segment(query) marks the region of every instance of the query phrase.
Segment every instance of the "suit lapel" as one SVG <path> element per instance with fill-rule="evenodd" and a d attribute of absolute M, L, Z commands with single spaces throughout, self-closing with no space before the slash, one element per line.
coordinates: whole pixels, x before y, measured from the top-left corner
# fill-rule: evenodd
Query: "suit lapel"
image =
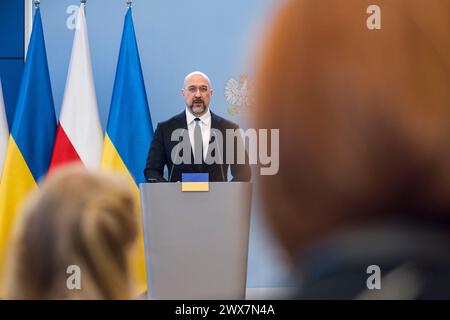
<path fill-rule="evenodd" d="M 189 168 L 191 172 L 202 172 L 203 166 L 204 165 L 195 165 L 192 145 L 190 141 L 188 128 L 185 110 L 182 113 L 178 114 L 175 118 L 175 124 L 174 122 L 175 129 L 181 128 L 185 129 L 187 134 L 188 140 L 188 142 L 190 146 L 191 154 L 190 152 L 191 158 L 191 164 L 184 164 L 183 167 L 185 168 Z"/>
<path fill-rule="evenodd" d="M 175 116 L 174 120 L 174 129 L 183 128 L 187 130 L 187 124 L 185 111 L 183 111 L 183 112 Z"/>
<path fill-rule="evenodd" d="M 212 147 L 215 145 L 216 141 L 216 137 L 213 137 L 213 130 L 218 130 L 223 134 L 221 123 L 219 118 L 212 112 L 211 113 L 211 127 L 209 140 L 209 144 L 208 148 Z M 213 167 L 217 165 L 218 164 L 210 164 L 204 163 L 204 168 L 205 172 L 210 172 Z M 211 156 L 215 156 L 215 154 L 214 153 L 218 151 L 217 148 L 216 148 Z M 209 158 L 211 157 L 208 157 L 210 153 L 210 149 L 208 149 L 207 157 Z M 212 161 L 207 161 L 210 162 Z"/>
<path fill-rule="evenodd" d="M 189 143 L 191 147 L 191 165 L 182 165 L 185 169 L 189 168 L 193 172 L 209 172 L 209 169 L 214 165 L 209 165 L 205 163 L 201 165 L 194 165 L 194 156 L 192 150 L 192 146 L 189 139 Z M 185 111 L 182 112 L 175 117 L 174 125 L 173 129 L 184 128 L 188 134 L 187 121 Z M 211 113 L 211 128 L 209 140 L 209 144 L 211 144 L 212 140 L 214 141 L 211 136 L 212 136 L 212 129 L 215 129 L 221 131 L 223 135 L 220 119 L 214 113 L 210 111 Z M 189 133 L 188 136 L 189 137 Z"/>
<path fill-rule="evenodd" d="M 221 130 L 221 125 L 220 120 L 214 113 L 210 111 L 211 115 L 211 128 L 213 128 Z"/>

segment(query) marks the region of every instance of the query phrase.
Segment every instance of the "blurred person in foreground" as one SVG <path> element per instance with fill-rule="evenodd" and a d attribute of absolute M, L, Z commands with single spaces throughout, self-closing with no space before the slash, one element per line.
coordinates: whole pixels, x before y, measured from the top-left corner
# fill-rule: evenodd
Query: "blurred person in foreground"
<path fill-rule="evenodd" d="M 259 63 L 257 78 L 256 124 L 258 128 L 280 128 L 280 170 L 277 176 L 261 176 L 261 183 L 267 218 L 297 272 L 299 289 L 295 299 L 433 299 L 450 298 L 450 39 L 450 2 L 446 0 L 382 0 L 372 1 L 358 0 L 324 1 L 294 0 L 285 2 L 275 19 Z M 381 8 L 381 30 L 369 30 L 366 25 L 367 9 L 373 3 Z M 378 284 L 375 276 L 377 266 L 382 273 Z"/>
<path fill-rule="evenodd" d="M 127 182 L 112 174 L 90 172 L 79 166 L 68 166 L 50 175 L 39 190 L 27 202 L 20 222 L 15 231 L 14 245 L 10 257 L 6 279 L 6 299 L 131 299 L 132 287 L 128 269 L 128 252 L 137 237 L 137 214 L 132 192 L 127 186 Z M 68 289 L 67 282 L 71 274 L 67 273 L 68 267 L 73 265 L 78 266 L 80 271 L 80 289 Z"/>

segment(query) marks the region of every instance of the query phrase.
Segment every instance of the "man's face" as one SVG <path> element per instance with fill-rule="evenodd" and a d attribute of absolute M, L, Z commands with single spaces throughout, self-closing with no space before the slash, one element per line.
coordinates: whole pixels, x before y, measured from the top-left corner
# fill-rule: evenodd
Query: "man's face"
<path fill-rule="evenodd" d="M 212 94 L 212 90 L 209 83 L 208 79 L 199 74 L 195 74 L 186 79 L 184 88 L 182 90 L 182 95 L 184 99 L 187 106 L 193 115 L 200 116 L 206 113 L 207 109 L 209 105 Z"/>

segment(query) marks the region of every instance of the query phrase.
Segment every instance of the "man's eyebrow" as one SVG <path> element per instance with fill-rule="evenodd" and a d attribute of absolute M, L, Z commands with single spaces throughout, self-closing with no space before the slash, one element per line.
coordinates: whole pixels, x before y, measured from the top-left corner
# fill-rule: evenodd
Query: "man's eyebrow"
<path fill-rule="evenodd" d="M 198 86 L 194 85 L 190 85 L 186 88 L 195 88 Z M 206 85 L 201 85 L 199 87 L 203 88 L 207 88 L 210 86 Z"/>

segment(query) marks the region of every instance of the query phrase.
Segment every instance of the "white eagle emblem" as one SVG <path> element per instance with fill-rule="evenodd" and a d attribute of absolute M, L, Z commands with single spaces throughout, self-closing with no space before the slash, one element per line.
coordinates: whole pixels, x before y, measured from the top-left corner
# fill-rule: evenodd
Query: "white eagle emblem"
<path fill-rule="evenodd" d="M 238 113 L 242 113 L 247 112 L 251 103 L 251 85 L 248 79 L 247 75 L 243 74 L 240 78 L 239 82 L 233 78 L 228 80 L 225 87 L 225 97 L 227 102 L 233 106 L 228 109 L 228 111 L 232 116 Z"/>

